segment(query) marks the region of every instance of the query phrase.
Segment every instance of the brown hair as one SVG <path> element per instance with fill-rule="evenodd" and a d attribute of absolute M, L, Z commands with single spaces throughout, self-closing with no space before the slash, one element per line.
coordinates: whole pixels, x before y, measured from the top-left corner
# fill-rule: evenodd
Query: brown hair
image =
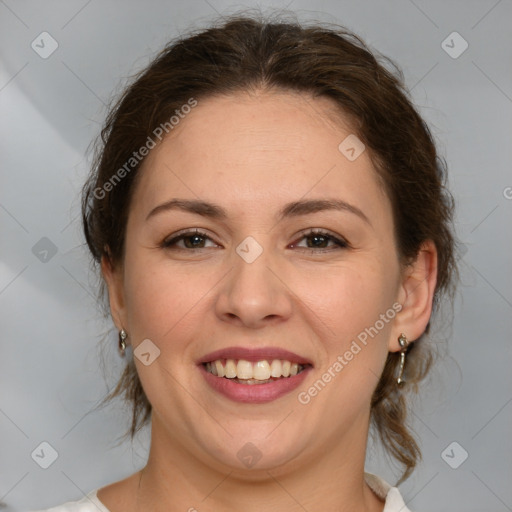
<path fill-rule="evenodd" d="M 393 62 L 373 51 L 357 36 L 340 26 L 309 25 L 289 20 L 266 20 L 238 15 L 168 44 L 134 80 L 110 111 L 97 146 L 93 170 L 82 192 L 83 226 L 88 246 L 97 264 L 104 255 L 114 264 L 122 263 L 127 217 L 140 163 L 127 170 L 126 163 L 136 151 L 147 143 L 157 127 L 165 123 L 192 98 L 200 100 L 212 95 L 260 89 L 274 89 L 301 92 L 332 99 L 352 122 L 354 131 L 368 149 L 374 165 L 392 204 L 398 252 L 403 266 L 414 260 L 423 242 L 432 239 L 438 251 L 437 283 L 434 299 L 435 310 L 443 292 L 453 292 L 457 272 L 454 255 L 454 239 L 452 232 L 453 199 L 445 187 L 446 164 L 437 154 L 431 131 L 413 106 L 403 83 L 403 75 Z M 401 481 L 408 477 L 421 457 L 419 448 L 406 425 L 407 406 L 403 390 L 395 385 L 399 353 L 389 353 L 383 373 L 372 398 L 370 418 L 387 451 L 405 467 Z M 150 418 L 151 406 L 140 383 L 134 363 L 130 360 L 115 388 L 105 400 L 122 395 L 133 405 L 131 430 L 127 433 L 133 436 Z M 407 357 L 405 390 L 416 389 L 418 382 L 424 378 L 432 362 L 431 348 L 421 341 L 424 336 L 411 345 Z M 124 166 L 126 171 L 114 184 L 111 178 Z M 104 296 L 105 289 L 103 284 L 100 293 Z"/>

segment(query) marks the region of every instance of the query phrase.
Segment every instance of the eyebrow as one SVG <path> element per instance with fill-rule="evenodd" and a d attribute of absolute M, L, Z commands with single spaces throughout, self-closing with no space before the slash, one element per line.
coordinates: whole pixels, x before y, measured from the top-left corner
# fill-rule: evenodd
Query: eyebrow
<path fill-rule="evenodd" d="M 339 199 L 316 199 L 312 200 L 300 200 L 286 204 L 280 211 L 278 215 L 279 220 L 286 218 L 295 217 L 310 214 L 327 210 L 333 210 L 349 212 L 357 216 L 371 226 L 371 222 L 362 210 L 351 204 Z M 227 211 L 220 206 L 209 202 L 198 200 L 172 199 L 153 208 L 146 217 L 147 220 L 160 213 L 176 209 L 214 219 L 219 220 L 226 220 L 228 217 Z"/>

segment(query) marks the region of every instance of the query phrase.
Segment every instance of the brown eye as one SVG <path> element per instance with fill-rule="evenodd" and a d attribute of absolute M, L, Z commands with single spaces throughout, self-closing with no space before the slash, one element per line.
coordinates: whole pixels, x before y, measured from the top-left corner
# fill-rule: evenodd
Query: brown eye
<path fill-rule="evenodd" d="M 176 248 L 180 250 L 190 250 L 203 249 L 208 247 L 205 247 L 206 240 L 211 240 L 206 233 L 196 230 L 183 233 L 165 240 L 162 244 L 162 248 Z M 177 245 L 181 242 L 183 242 L 182 246 Z"/>
<path fill-rule="evenodd" d="M 293 247 L 303 247 L 309 249 L 314 249 L 329 250 L 349 247 L 348 243 L 344 240 L 334 236 L 328 232 L 321 230 L 312 230 L 302 234 L 301 240 L 307 240 L 307 246 L 302 246 L 296 243 L 292 244 Z M 329 243 L 331 243 L 330 249 L 329 247 Z"/>

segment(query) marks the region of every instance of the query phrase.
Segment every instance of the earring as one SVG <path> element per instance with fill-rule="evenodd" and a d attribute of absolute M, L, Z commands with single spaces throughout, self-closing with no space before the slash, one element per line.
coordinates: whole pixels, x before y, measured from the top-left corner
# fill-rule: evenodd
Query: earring
<path fill-rule="evenodd" d="M 127 334 L 125 330 L 123 328 L 120 332 L 119 330 L 119 348 L 121 355 L 124 355 L 126 347 L 126 344 L 125 340 L 127 339 Z"/>
<path fill-rule="evenodd" d="M 405 382 L 402 377 L 404 372 L 405 360 L 407 350 L 409 344 L 405 335 L 402 332 L 398 338 L 398 341 L 402 350 L 400 352 L 400 359 L 399 374 L 397 380 L 398 386 L 404 386 Z"/>

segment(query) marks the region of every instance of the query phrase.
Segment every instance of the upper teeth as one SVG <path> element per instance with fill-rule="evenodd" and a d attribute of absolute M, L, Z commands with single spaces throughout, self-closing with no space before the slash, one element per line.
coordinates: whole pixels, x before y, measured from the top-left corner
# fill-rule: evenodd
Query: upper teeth
<path fill-rule="evenodd" d="M 266 380 L 272 377 L 287 377 L 295 375 L 304 369 L 304 366 L 297 363 L 292 363 L 286 360 L 280 360 L 276 359 L 271 361 L 263 360 L 253 363 L 249 361 L 241 359 L 237 361 L 232 359 L 218 360 L 206 363 L 205 367 L 207 371 L 219 377 L 246 379 Z"/>

